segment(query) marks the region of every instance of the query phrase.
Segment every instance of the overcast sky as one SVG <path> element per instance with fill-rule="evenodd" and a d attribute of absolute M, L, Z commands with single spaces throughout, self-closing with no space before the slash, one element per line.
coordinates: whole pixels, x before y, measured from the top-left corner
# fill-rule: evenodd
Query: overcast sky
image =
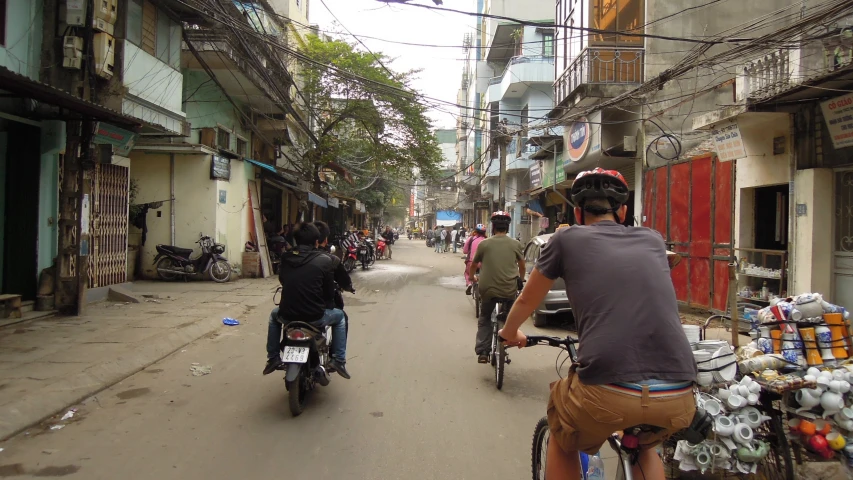
<path fill-rule="evenodd" d="M 414 69 L 423 69 L 414 85 L 427 96 L 455 103 L 461 80 L 463 51 L 461 47 L 465 33 L 474 31 L 475 17 L 455 13 L 434 11 L 401 5 L 390 5 L 374 0 L 310 0 L 310 23 L 319 25 L 321 30 L 332 32 L 346 32 L 337 25 L 323 2 L 354 35 L 362 35 L 400 42 L 436 45 L 455 45 L 459 48 L 438 48 L 403 45 L 362 37 L 363 42 L 374 52 L 381 52 L 395 60 L 388 68 L 399 71 Z M 447 113 L 432 110 L 431 115 L 437 128 L 455 128 L 455 118 Z M 473 12 L 476 8 L 474 0 L 444 0 L 444 6 Z M 457 115 L 459 108 L 444 104 L 442 109 Z M 409 0 L 415 3 L 434 5 L 432 0 Z M 352 41 L 352 36 L 346 39 Z"/>

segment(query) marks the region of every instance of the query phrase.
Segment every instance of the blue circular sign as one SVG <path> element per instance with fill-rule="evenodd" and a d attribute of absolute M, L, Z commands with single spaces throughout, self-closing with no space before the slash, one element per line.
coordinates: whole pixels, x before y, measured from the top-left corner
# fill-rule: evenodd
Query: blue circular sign
<path fill-rule="evenodd" d="M 588 150 L 590 142 L 590 128 L 586 117 L 582 117 L 573 123 L 569 131 L 569 143 L 567 151 L 570 160 L 576 162 L 580 160 L 584 157 Z"/>

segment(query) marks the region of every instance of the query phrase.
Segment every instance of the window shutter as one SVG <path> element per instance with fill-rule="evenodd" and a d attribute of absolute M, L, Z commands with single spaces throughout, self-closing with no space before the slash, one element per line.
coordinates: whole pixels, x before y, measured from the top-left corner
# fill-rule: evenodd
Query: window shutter
<path fill-rule="evenodd" d="M 157 13 L 155 5 L 149 0 L 144 0 L 143 7 L 142 38 L 142 43 L 141 48 L 147 53 L 153 56 L 156 56 L 156 35 Z"/>

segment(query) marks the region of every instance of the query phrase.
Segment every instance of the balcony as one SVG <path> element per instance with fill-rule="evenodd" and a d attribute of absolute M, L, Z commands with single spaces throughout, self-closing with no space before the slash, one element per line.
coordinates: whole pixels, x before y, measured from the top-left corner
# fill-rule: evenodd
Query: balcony
<path fill-rule="evenodd" d="M 847 84 L 853 65 L 853 40 L 839 31 L 837 35 L 828 35 L 822 39 L 805 42 L 796 48 L 781 49 L 764 54 L 742 66 L 741 73 L 737 80 L 736 91 L 738 100 L 755 103 L 764 101 L 811 86 L 831 91 L 835 90 L 842 91 L 848 88 Z"/>
<path fill-rule="evenodd" d="M 559 104 L 564 104 L 568 100 L 580 96 L 582 100 L 586 98 L 611 98 L 644 81 L 644 49 L 635 48 L 592 47 L 583 50 L 555 83 L 555 101 Z"/>
<path fill-rule="evenodd" d="M 489 100 L 493 102 L 508 98 L 520 98 L 527 90 L 530 84 L 537 83 L 549 84 L 553 82 L 554 74 L 554 57 L 532 56 L 517 56 L 510 59 L 501 76 L 495 77 L 489 80 Z"/>

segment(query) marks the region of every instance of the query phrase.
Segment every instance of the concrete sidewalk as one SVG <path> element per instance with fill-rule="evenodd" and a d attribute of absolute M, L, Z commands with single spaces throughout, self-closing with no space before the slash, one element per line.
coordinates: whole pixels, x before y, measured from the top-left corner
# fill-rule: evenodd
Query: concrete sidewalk
<path fill-rule="evenodd" d="M 143 303 L 122 303 L 107 301 L 89 306 L 85 315 L 80 317 L 54 317 L 26 322 L 0 329 L 0 440 L 5 439 L 118 382 L 190 343 L 223 327 L 223 317 L 239 318 L 255 308 L 273 308 L 273 293 L 278 285 L 275 278 L 263 279 L 243 279 L 225 284 L 209 282 L 136 282 L 132 292 L 142 298 Z"/>

